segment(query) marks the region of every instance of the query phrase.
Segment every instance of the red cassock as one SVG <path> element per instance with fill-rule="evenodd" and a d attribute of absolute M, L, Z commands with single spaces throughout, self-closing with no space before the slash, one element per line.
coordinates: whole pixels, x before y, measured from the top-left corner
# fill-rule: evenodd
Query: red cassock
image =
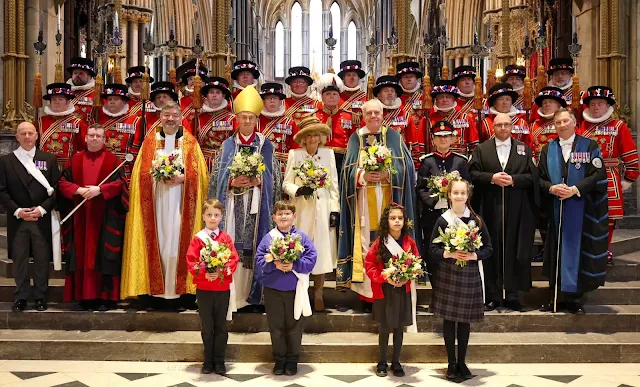
<path fill-rule="evenodd" d="M 543 147 L 558 137 L 552 117 L 548 118 L 539 117 L 533 124 L 531 128 L 531 146 L 536 165 L 537 165 Z"/>
<path fill-rule="evenodd" d="M 333 149 L 335 153 L 345 155 L 347 146 L 350 136 L 358 129 L 353 125 L 352 116 L 349 112 L 340 109 L 336 109 L 330 111 L 320 104 L 316 115 L 321 122 L 330 126 L 332 134 L 327 140 L 325 147 Z"/>
<path fill-rule="evenodd" d="M 99 110 L 97 122 L 105 128 L 105 145 L 106 149 L 113 153 L 119 158 L 123 159 L 128 152 L 136 156 L 140 148 L 132 146 L 137 135 L 137 132 L 142 130 L 141 125 L 142 120 L 140 116 L 134 114 L 126 113 L 115 117 L 105 114 L 104 107 Z M 124 167 L 126 172 L 126 181 L 129 182 L 131 177 L 131 172 L 135 161 L 127 163 Z"/>
<path fill-rule="evenodd" d="M 356 129 L 363 125 L 363 116 L 361 108 L 363 104 L 367 101 L 367 97 L 365 92 L 361 90 L 355 91 L 343 91 L 340 96 L 340 101 L 339 105 L 341 110 L 351 113 L 352 117 L 353 124 Z"/>
<path fill-rule="evenodd" d="M 466 156 L 468 156 L 479 143 L 479 137 L 475 117 L 475 115 L 467 114 L 463 113 L 459 105 L 448 112 L 436 111 L 432 108 L 429 113 L 430 129 L 437 121 L 444 120 L 449 122 L 454 126 L 455 134 L 455 140 L 451 146 L 451 151 Z M 426 133 L 423 126 L 426 125 L 426 116 L 421 123 L 422 131 Z M 430 140 L 429 144 L 431 149 L 435 149 Z"/>
<path fill-rule="evenodd" d="M 102 194 L 87 201 L 74 215 L 72 228 L 64 230 L 73 237 L 65 236 L 65 253 L 74 247 L 75 271 L 65 277 L 63 301 L 103 299 L 108 300 L 120 300 L 120 274 L 106 277 L 111 279 L 110 284 L 103 284 L 103 275 L 112 270 L 119 272 L 119 269 L 109 268 L 99 257 L 111 254 L 121 257 L 121 244 L 115 246 L 109 245 L 110 237 L 104 233 L 112 233 L 118 240 L 122 240 L 123 227 L 119 230 L 112 230 L 107 219 L 111 216 L 121 216 L 119 224 L 124 225 L 124 214 L 112 214 L 107 205 L 107 201 L 121 196 L 126 187 L 122 179 L 116 174 L 112 180 L 104 183 L 100 187 Z M 59 191 L 63 197 L 73 201 L 74 206 L 82 201 L 82 197 L 75 194 L 78 188 L 90 185 L 97 185 L 119 165 L 119 161 L 113 153 L 104 150 L 97 152 L 82 152 L 75 155 L 67 165 L 72 171 L 63 174 L 58 184 Z"/>
<path fill-rule="evenodd" d="M 200 112 L 199 117 L 199 127 L 195 136 L 202 151 L 209 171 L 212 171 L 214 161 L 223 142 L 234 134 L 237 126 L 235 116 L 225 108 L 215 111 Z M 190 117 L 192 119 L 193 115 Z"/>
<path fill-rule="evenodd" d="M 94 87 L 86 90 L 75 90 L 76 95 L 71 101 L 75 108 L 76 113 L 81 116 L 82 119 L 87 122 L 91 119 L 93 110 L 94 96 Z"/>
<path fill-rule="evenodd" d="M 518 115 L 514 115 L 511 119 L 513 125 L 511 137 L 526 144 L 526 145 L 531 146 L 531 139 L 530 128 L 526 121 Z M 486 141 L 494 137 L 493 121 L 496 115 L 491 114 L 483 120 L 482 127 L 480 134 L 480 142 Z"/>
<path fill-rule="evenodd" d="M 77 113 L 73 113 L 63 116 L 57 116 L 45 115 L 39 118 L 39 149 L 53 154 L 57 157 L 59 166 L 62 168 L 73 155 L 85 148 L 85 138 L 87 131 L 87 123 Z"/>
<path fill-rule="evenodd" d="M 609 118 L 599 123 L 591 123 L 585 117 L 577 133 L 585 137 L 592 139 L 598 143 L 603 156 L 607 174 L 608 188 L 609 221 L 614 221 L 623 217 L 624 211 L 622 179 L 633 182 L 640 176 L 637 147 L 628 127 L 624 121 L 617 119 Z"/>
<path fill-rule="evenodd" d="M 268 117 L 262 114 L 259 116 L 258 132 L 262 133 L 268 139 L 272 142 L 275 148 L 275 154 L 280 163 L 283 174 L 286 168 L 286 164 L 289 150 L 298 148 L 299 146 L 294 142 L 293 138 L 294 134 L 298 132 L 298 127 L 294 119 L 284 114 L 276 117 Z"/>
<path fill-rule="evenodd" d="M 413 118 L 409 118 L 409 112 L 404 109 L 410 105 L 401 105 L 399 108 L 391 109 L 384 108 L 382 125 L 393 129 L 401 134 L 412 156 L 416 168 L 418 168 L 420 164 L 419 158 L 426 153 L 425 138 L 424 130 L 421 130 L 421 126 L 419 122 L 416 124 Z"/>

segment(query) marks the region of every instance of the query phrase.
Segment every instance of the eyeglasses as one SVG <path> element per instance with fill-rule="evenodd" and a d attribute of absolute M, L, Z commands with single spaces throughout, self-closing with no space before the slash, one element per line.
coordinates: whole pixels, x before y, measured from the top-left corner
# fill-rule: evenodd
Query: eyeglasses
<path fill-rule="evenodd" d="M 497 124 L 494 124 L 494 128 L 511 128 L 512 126 L 512 124 L 510 123 L 499 124 L 501 123 Z"/>
<path fill-rule="evenodd" d="M 88 139 L 89 138 L 93 138 L 91 139 L 96 138 L 102 138 L 106 137 L 104 135 L 94 134 L 87 134 Z"/>

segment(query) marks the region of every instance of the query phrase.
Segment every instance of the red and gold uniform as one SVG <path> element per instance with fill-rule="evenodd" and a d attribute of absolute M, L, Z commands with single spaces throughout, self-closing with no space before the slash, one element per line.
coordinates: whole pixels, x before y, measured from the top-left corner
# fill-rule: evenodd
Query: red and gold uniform
<path fill-rule="evenodd" d="M 99 112 L 96 122 L 102 125 L 105 130 L 105 148 L 116 155 L 119 159 L 124 160 L 127 153 L 131 153 L 136 157 L 138 149 L 132 145 L 136 137 L 136 133 L 141 129 L 141 116 L 134 114 L 130 114 L 128 105 L 125 105 L 127 109 L 119 114 L 111 114 L 104 105 Z M 125 163 L 126 179 L 129 183 L 134 162 Z"/>
<path fill-rule="evenodd" d="M 321 122 L 328 125 L 331 130 L 331 134 L 327 139 L 327 141 L 324 146 L 333 150 L 335 155 L 338 171 L 342 171 L 342 163 L 350 136 L 358 129 L 353 123 L 352 114 L 346 111 L 337 108 L 331 111 L 320 104 L 320 110 L 315 114 Z"/>
<path fill-rule="evenodd" d="M 553 114 L 549 115 L 541 115 L 538 113 L 539 118 L 534 122 L 531 128 L 531 146 L 536 165 L 538 163 L 540 154 L 544 146 L 548 144 L 558 137 L 553 120 Z"/>
<path fill-rule="evenodd" d="M 276 157 L 280 162 L 282 171 L 284 173 L 289 150 L 298 148 L 293 139 L 294 133 L 297 133 L 298 127 L 295 120 L 288 116 L 284 115 L 284 109 L 278 113 L 268 113 L 263 110 L 259 118 L 259 126 L 258 131 L 273 143 Z"/>
<path fill-rule="evenodd" d="M 531 135 L 530 128 L 526 121 L 517 114 L 509 113 L 513 125 L 511 137 L 526 144 L 526 145 L 531 146 Z M 480 142 L 486 141 L 494 137 L 493 121 L 497 113 L 493 108 L 490 108 L 490 115 L 483 120 L 482 127 L 480 133 Z"/>
<path fill-rule="evenodd" d="M 345 111 L 351 114 L 354 128 L 357 129 L 363 125 L 362 112 L 361 108 L 363 104 L 367 101 L 366 93 L 359 88 L 357 88 L 354 90 L 347 90 L 345 85 L 345 91 L 342 91 L 339 106 L 340 110 Z"/>
<path fill-rule="evenodd" d="M 64 114 L 55 114 L 45 106 L 45 115 L 40 117 L 38 125 L 39 131 L 39 149 L 52 154 L 56 155 L 60 169 L 62 169 L 70 158 L 76 153 L 85 149 L 85 137 L 87 130 L 87 123 L 75 111 L 72 105 Z"/>
<path fill-rule="evenodd" d="M 592 139 L 599 144 L 607 174 L 608 186 L 609 222 L 610 226 L 609 235 L 609 244 L 615 227 L 615 221 L 622 218 L 624 214 L 622 179 L 630 183 L 636 181 L 640 175 L 638 156 L 638 150 L 627 125 L 624 121 L 611 117 L 616 100 L 610 87 L 594 86 L 588 89 L 585 95 L 585 103 L 588 104 L 591 99 L 598 98 L 606 99 L 611 106 L 605 115 L 597 119 L 592 118 L 588 108 L 583 111 L 583 120 L 577 133 L 582 136 Z"/>
<path fill-rule="evenodd" d="M 88 84 L 83 86 L 72 86 L 72 88 L 75 92 L 75 96 L 72 102 L 75 108 L 76 113 L 80 116 L 83 120 L 88 122 L 91 118 L 93 113 L 94 95 L 94 85 L 93 80 Z"/>
<path fill-rule="evenodd" d="M 213 163 L 223 142 L 234 134 L 236 126 L 235 115 L 228 110 L 228 104 L 226 100 L 223 105 L 214 110 L 204 103 L 199 116 L 199 128 L 195 134 L 205 159 L 209 172 L 213 167 Z"/>
<path fill-rule="evenodd" d="M 455 139 L 451 146 L 451 151 L 468 157 L 473 150 L 479 143 L 478 131 L 474 115 L 463 113 L 460 106 L 456 106 L 448 111 L 436 110 L 434 105 L 429 114 L 430 128 L 438 121 L 448 121 L 453 125 Z M 426 117 L 422 120 L 421 125 L 426 125 Z M 424 128 L 421 130 L 424 132 Z"/>

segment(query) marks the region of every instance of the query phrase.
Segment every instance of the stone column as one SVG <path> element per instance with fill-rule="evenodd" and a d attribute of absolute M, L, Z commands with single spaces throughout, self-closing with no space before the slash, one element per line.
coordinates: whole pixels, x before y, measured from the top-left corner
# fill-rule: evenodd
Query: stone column
<path fill-rule="evenodd" d="M 3 114 L 11 113 L 6 108 L 8 103 L 11 101 L 11 109 L 14 113 L 15 117 L 12 122 L 6 122 L 0 128 L 6 126 L 11 129 L 15 129 L 21 120 L 23 110 L 23 102 L 25 98 L 26 60 L 29 57 L 25 55 L 25 4 L 24 0 L 5 0 L 3 14 L 4 18 L 3 35 L 4 35 L 3 54 L 2 58 L 3 62 L 3 96 L 2 103 L 6 106 L 3 106 Z"/>
<path fill-rule="evenodd" d="M 344 26 L 341 28 L 340 35 L 340 62 L 349 59 L 348 56 L 348 26 Z M 339 69 L 335 69 L 337 74 L 338 70 Z"/>
<path fill-rule="evenodd" d="M 291 29 L 289 28 L 284 28 L 284 64 L 285 78 L 289 68 L 291 67 Z"/>
<path fill-rule="evenodd" d="M 310 33 L 309 29 L 310 23 L 310 18 L 309 9 L 307 3 L 302 10 L 302 61 L 302 65 L 306 67 L 310 67 Z"/>

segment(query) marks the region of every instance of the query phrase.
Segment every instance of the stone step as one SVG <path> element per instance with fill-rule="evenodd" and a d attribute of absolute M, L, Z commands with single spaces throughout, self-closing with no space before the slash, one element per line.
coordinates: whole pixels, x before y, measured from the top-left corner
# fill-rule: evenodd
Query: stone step
<path fill-rule="evenodd" d="M 640 229 L 640 215 L 626 215 L 623 219 L 616 221 L 616 227 L 620 229 L 636 229 L 636 230 Z"/>
<path fill-rule="evenodd" d="M 0 226 L 0 248 L 3 249 L 7 249 L 8 245 L 7 238 L 7 228 L 6 226 L 2 226 L 1 228 Z"/>
<path fill-rule="evenodd" d="M 0 330 L 0 357 L 18 360 L 158 361 L 202 361 L 202 345 L 199 331 L 182 331 L 169 333 L 104 331 L 57 331 L 41 330 Z M 590 333 L 575 335 L 558 332 L 514 333 L 486 333 L 472 332 L 467 358 L 468 363 L 628 363 L 640 361 L 640 333 L 630 332 L 607 334 Z M 372 363 L 378 358 L 378 335 L 374 333 L 355 333 L 334 332 L 319 334 L 307 334 L 303 335 L 300 362 L 338 363 Z M 230 362 L 272 362 L 272 351 L 269 333 L 229 333 L 226 360 Z M 402 354 L 402 361 L 408 363 L 446 363 L 447 359 L 443 339 L 439 333 L 404 334 Z"/>
<path fill-rule="evenodd" d="M 200 321 L 197 311 L 188 311 L 180 313 L 164 311 L 140 311 L 119 309 L 106 312 L 79 312 L 74 310 L 72 305 L 52 303 L 46 312 L 36 312 L 30 302 L 25 312 L 11 312 L 11 303 L 0 303 L 0 329 L 46 329 L 64 331 L 146 331 L 151 332 L 200 331 Z M 487 312 L 484 322 L 473 324 L 473 332 L 554 332 L 589 333 L 640 332 L 640 305 L 612 306 L 586 305 L 587 315 L 579 316 L 562 312 L 551 313 L 534 310 L 527 312 L 497 311 Z M 331 308 L 328 313 L 315 313 L 305 320 L 305 333 L 344 332 L 377 332 L 378 327 L 370 314 L 353 311 L 341 312 Z M 239 333 L 269 332 L 266 314 L 245 313 L 236 313 L 229 325 L 229 331 Z M 418 332 L 432 332 L 441 330 L 442 320 L 427 311 L 426 306 L 420 305 L 417 315 Z"/>
<path fill-rule="evenodd" d="M 629 305 L 640 304 L 640 281 L 628 281 L 626 282 L 607 282 L 604 286 L 588 294 L 586 303 L 592 305 Z M 356 309 L 360 307 L 360 302 L 357 294 L 351 291 L 336 291 L 334 281 L 325 281 L 324 288 L 324 300 L 327 307 L 335 308 L 339 306 L 343 306 Z M 534 281 L 532 289 L 528 292 L 520 292 L 520 298 L 523 303 L 532 308 L 537 308 L 548 301 L 550 290 L 546 281 Z M 48 301 L 52 302 L 61 303 L 63 298 L 64 279 L 49 279 Z M 12 302 L 15 286 L 14 279 L 0 278 L 0 302 Z M 427 304 L 431 301 L 432 293 L 432 286 L 428 283 L 417 287 L 418 303 Z"/>
<path fill-rule="evenodd" d="M 0 227 L 6 227 L 7 225 L 7 214 L 5 213 L 0 213 Z"/>

